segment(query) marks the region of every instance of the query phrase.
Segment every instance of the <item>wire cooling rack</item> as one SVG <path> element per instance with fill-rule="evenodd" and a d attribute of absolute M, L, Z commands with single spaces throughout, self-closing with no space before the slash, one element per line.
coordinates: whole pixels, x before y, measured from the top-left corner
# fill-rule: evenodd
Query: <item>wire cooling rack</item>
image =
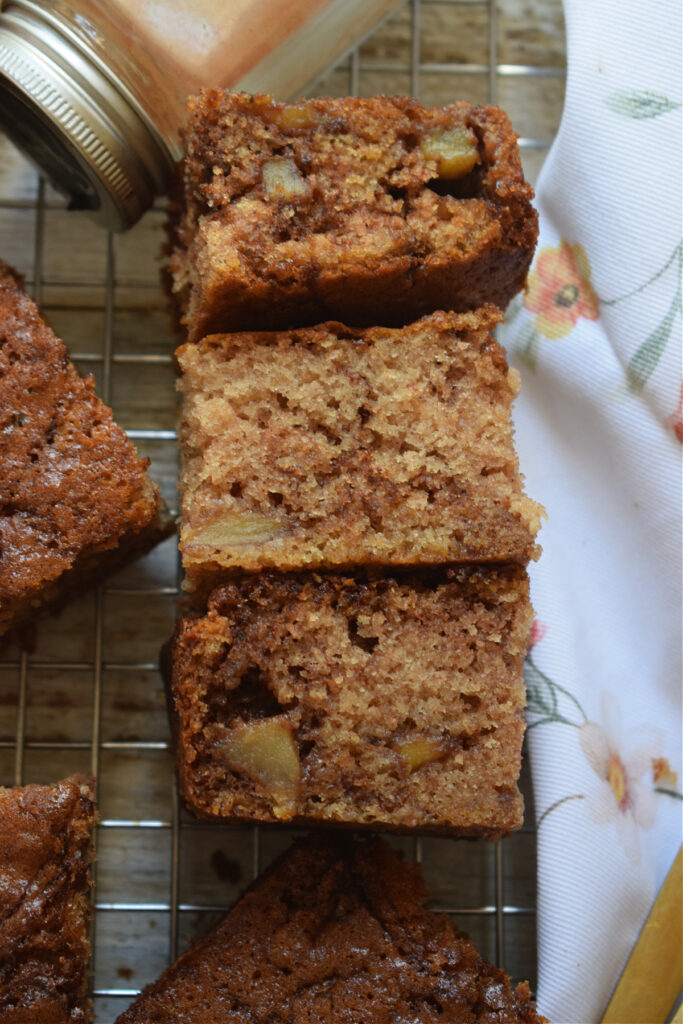
<path fill-rule="evenodd" d="M 93 991 L 98 1022 L 108 1024 L 196 937 L 216 922 L 244 888 L 291 840 L 293 829 L 231 828 L 197 822 L 179 806 L 174 783 L 163 692 L 156 665 L 159 647 L 172 630 L 180 578 L 175 538 L 40 626 L 35 648 L 29 655 L 11 648 L 0 659 L 0 785 L 55 781 L 76 770 L 97 776 L 100 819 L 96 840 Z M 155 207 L 131 233 L 110 237 L 79 215 L 67 213 L 64 203 L 0 137 L 0 256 L 15 265 L 82 370 L 95 374 L 98 391 L 145 456 L 170 508 L 176 508 L 177 455 L 172 354 L 175 345 L 158 279 L 158 258 L 163 238 L 164 206 Z M 533 182 L 559 121 L 563 94 L 564 44 L 560 0 L 410 0 L 308 92 L 314 94 L 409 93 L 432 105 L 463 97 L 476 102 L 500 102 L 520 133 L 526 174 Z M 513 978 L 535 980 L 535 840 L 531 793 L 525 764 L 522 781 L 528 820 L 521 832 L 498 844 L 398 838 L 390 841 L 420 861 L 435 908 L 451 914 L 487 957 L 505 966 Z"/>

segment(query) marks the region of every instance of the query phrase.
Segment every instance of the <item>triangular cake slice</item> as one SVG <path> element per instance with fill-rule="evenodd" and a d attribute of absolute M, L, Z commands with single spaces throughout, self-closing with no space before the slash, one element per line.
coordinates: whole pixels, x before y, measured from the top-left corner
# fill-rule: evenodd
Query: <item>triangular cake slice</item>
<path fill-rule="evenodd" d="M 214 931 L 178 960 L 119 1017 L 117 1024 L 237 1024 L 241 1022 L 334 1022 L 338 1024 L 395 1024 L 399 1022 L 452 1022 L 497 1024 L 542 1023 L 525 983 L 513 990 L 505 973 L 480 957 L 469 940 L 444 916 L 426 911 L 423 906 L 426 893 L 416 865 L 403 863 L 388 845 L 379 839 L 361 843 L 320 835 L 296 844 L 253 885 Z"/>
<path fill-rule="evenodd" d="M 122 428 L 114 422 L 111 410 L 96 396 L 92 379 L 79 376 L 63 343 L 43 321 L 34 302 L 23 292 L 19 277 L 0 260 L 0 636 L 31 619 L 43 608 L 61 603 L 72 594 L 99 582 L 104 573 L 115 569 L 145 551 L 171 532 L 170 520 L 164 518 L 159 490 L 146 475 L 148 460 L 140 458 Z"/>
<path fill-rule="evenodd" d="M 73 775 L 60 783 L 0 789 L 0 1023 L 7 1024 L 84 1024 L 93 1019 L 87 989 L 90 946 L 88 936 L 91 839 L 94 824 L 93 779 Z"/>

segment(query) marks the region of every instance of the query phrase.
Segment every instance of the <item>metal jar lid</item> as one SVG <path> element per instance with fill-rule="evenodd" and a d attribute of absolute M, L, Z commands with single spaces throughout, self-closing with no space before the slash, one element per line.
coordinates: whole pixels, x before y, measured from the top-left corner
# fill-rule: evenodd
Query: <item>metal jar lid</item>
<path fill-rule="evenodd" d="M 99 224 L 116 231 L 128 229 L 167 187 L 174 161 L 163 139 L 144 112 L 95 55 L 57 17 L 28 0 L 11 0 L 0 12 L 0 127 L 70 201 L 69 208 L 86 210 Z"/>

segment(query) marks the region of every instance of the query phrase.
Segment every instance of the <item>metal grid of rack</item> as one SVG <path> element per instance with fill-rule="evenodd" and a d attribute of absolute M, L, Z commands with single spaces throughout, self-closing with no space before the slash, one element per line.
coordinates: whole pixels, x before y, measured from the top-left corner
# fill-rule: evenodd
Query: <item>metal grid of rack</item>
<path fill-rule="evenodd" d="M 157 672 L 157 649 L 171 632 L 180 577 L 174 538 L 41 626 L 33 652 L 5 651 L 0 657 L 0 785 L 53 781 L 75 770 L 97 776 L 100 815 L 95 872 L 93 946 L 93 994 L 98 1021 L 107 1024 L 195 937 L 221 916 L 242 889 L 292 839 L 293 829 L 231 828 L 197 822 L 179 806 L 174 784 L 161 681 Z M 0 254 L 26 274 L 28 286 L 83 371 L 95 374 L 98 391 L 144 454 L 152 459 L 151 473 L 174 509 L 177 448 L 175 443 L 172 352 L 175 345 L 158 282 L 157 255 L 161 246 L 164 212 L 161 203 L 127 236 L 109 237 L 77 215 L 67 213 L 63 202 L 0 138 Z M 539 97 L 547 92 L 547 82 L 560 83 L 553 127 L 559 114 L 563 68 L 561 37 L 548 63 L 500 62 L 501 0 L 408 0 L 371 38 L 358 47 L 308 93 L 408 92 L 430 103 L 446 88 L 452 94 L 501 102 L 501 82 L 517 79 L 535 83 Z M 527 771 L 523 775 L 528 824 L 516 835 L 500 843 L 454 843 L 448 840 L 392 838 L 392 842 L 420 861 L 436 908 L 453 915 L 486 955 L 505 966 L 514 977 L 535 979 L 535 845 Z M 471 60 L 445 61 L 427 44 L 441 32 L 445 16 L 476 26 L 478 42 L 459 46 Z M 522 134 L 521 146 L 531 179 L 552 139 L 547 128 Z M 560 0 L 540 0 L 540 7 L 554 14 L 561 35 Z M 425 40 L 424 24 L 432 22 L 434 32 Z"/>

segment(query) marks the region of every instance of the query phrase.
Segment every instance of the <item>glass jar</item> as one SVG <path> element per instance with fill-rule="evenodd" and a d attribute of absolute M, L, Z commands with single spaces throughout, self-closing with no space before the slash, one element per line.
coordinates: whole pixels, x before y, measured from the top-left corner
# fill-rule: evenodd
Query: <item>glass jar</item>
<path fill-rule="evenodd" d="M 125 0 L 6 0 L 0 13 L 0 126 L 70 201 L 70 208 L 87 210 L 98 222 L 113 230 L 126 230 L 167 188 L 174 164 L 180 155 L 179 130 L 183 123 L 186 97 L 207 86 L 271 93 L 284 100 L 303 88 L 350 47 L 396 4 L 396 0 Z"/>

